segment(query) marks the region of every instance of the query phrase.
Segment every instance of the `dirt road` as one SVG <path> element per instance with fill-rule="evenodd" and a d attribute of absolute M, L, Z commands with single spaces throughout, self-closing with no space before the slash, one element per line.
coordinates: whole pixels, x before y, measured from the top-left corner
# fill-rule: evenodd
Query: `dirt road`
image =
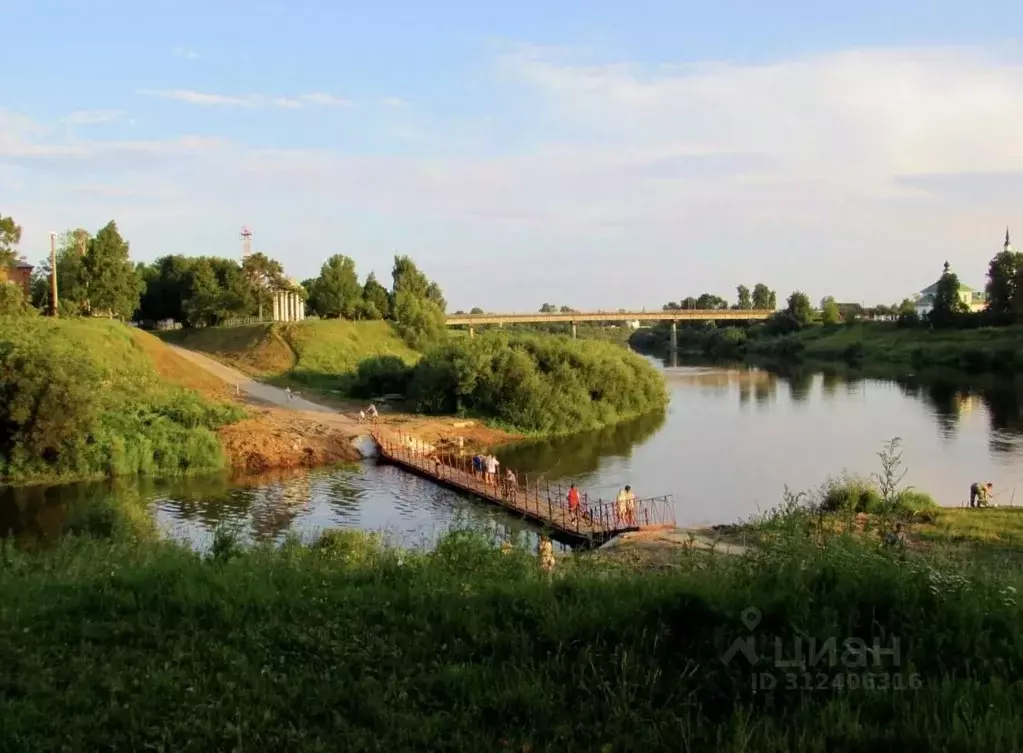
<path fill-rule="evenodd" d="M 258 401 L 294 411 L 317 413 L 328 413 L 349 424 L 353 434 L 360 433 L 358 423 L 355 419 L 329 407 L 313 402 L 293 393 L 290 397 L 286 390 L 259 382 L 240 372 L 200 353 L 172 345 L 167 345 L 177 354 L 235 387 L 242 393 Z"/>

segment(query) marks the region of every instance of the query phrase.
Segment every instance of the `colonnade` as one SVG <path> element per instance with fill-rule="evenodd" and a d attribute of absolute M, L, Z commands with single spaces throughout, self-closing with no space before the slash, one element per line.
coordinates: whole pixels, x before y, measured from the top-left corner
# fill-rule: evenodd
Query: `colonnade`
<path fill-rule="evenodd" d="M 273 321 L 287 322 L 302 321 L 305 317 L 305 302 L 301 295 L 296 292 L 290 291 L 278 291 L 274 293 L 273 302 Z"/>

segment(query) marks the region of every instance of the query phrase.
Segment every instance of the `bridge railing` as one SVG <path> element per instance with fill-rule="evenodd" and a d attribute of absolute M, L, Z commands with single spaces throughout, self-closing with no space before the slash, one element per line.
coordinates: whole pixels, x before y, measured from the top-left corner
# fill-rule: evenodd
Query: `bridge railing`
<path fill-rule="evenodd" d="M 461 453 L 439 452 L 427 443 L 403 432 L 375 429 L 374 436 L 384 456 L 414 468 L 427 475 L 496 502 L 509 509 L 552 524 L 559 529 L 582 536 L 606 536 L 618 531 L 676 525 L 671 495 L 635 499 L 629 504 L 621 505 L 614 499 L 593 498 L 581 491 L 578 510 L 571 510 L 568 503 L 568 488 L 537 477 L 521 476 L 500 467 L 493 480 L 483 471 L 474 468 L 471 456 Z"/>

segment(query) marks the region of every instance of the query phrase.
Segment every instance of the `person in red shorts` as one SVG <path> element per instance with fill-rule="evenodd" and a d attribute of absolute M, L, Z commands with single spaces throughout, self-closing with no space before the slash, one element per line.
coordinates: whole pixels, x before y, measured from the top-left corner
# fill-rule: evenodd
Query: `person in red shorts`
<path fill-rule="evenodd" d="M 572 484 L 567 495 L 569 515 L 573 521 L 577 519 L 580 503 L 580 496 L 578 490 L 574 484 Z"/>

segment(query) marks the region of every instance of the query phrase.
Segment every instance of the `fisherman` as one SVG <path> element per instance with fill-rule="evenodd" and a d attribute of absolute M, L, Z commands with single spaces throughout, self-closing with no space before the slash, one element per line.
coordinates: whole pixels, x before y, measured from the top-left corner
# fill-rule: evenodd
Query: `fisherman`
<path fill-rule="evenodd" d="M 984 483 L 978 482 L 974 482 L 970 488 L 970 507 L 985 507 L 989 506 L 993 492 L 993 482 L 988 482 Z"/>

